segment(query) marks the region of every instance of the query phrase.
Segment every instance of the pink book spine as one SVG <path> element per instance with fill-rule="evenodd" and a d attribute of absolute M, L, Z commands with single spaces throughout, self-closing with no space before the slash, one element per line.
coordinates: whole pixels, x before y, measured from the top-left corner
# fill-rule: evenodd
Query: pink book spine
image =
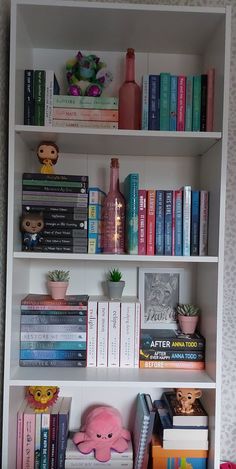
<path fill-rule="evenodd" d="M 112 110 L 82 109 L 60 108 L 53 108 L 53 119 L 67 119 L 82 120 L 107 121 L 118 122 L 118 110 Z"/>
<path fill-rule="evenodd" d="M 208 71 L 207 76 L 208 74 L 207 87 L 207 110 L 206 127 L 206 131 L 208 132 L 212 132 L 213 130 L 213 125 L 214 105 L 214 92 L 215 72 L 215 68 L 214 70 L 213 68 Z"/>
<path fill-rule="evenodd" d="M 146 190 L 139 189 L 138 194 L 138 254 L 141 255 L 145 255 L 146 253 Z"/>
<path fill-rule="evenodd" d="M 147 193 L 147 243 L 146 254 L 149 255 L 154 255 L 155 249 L 155 202 L 156 204 L 155 197 L 156 195 L 155 190 L 148 190 Z"/>
<path fill-rule="evenodd" d="M 22 305 L 21 309 L 22 313 L 29 310 L 40 311 L 82 311 L 86 312 L 87 310 L 87 306 L 62 306 L 58 305 L 54 306 L 53 305 L 49 306 L 45 305 L 35 305 L 31 304 L 33 305 Z"/>
<path fill-rule="evenodd" d="M 186 77 L 184 76 L 178 76 L 178 90 L 177 111 L 177 131 L 184 131 L 185 129 L 185 116 L 186 96 Z"/>
<path fill-rule="evenodd" d="M 172 212 L 172 254 L 174 257 L 175 253 L 175 210 L 176 196 L 176 192 L 177 191 L 173 190 L 173 195 Z"/>
<path fill-rule="evenodd" d="M 22 460 L 22 469 L 34 469 L 34 455 L 35 433 L 35 415 L 32 410 L 32 413 L 28 413 L 26 409 L 26 413 L 24 413 L 24 421 L 23 442 L 23 452 L 22 450 L 23 455 Z"/>

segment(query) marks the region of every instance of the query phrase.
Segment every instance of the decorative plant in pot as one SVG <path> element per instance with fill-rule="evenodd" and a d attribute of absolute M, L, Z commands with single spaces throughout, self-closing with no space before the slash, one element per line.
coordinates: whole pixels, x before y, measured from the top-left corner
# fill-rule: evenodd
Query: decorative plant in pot
<path fill-rule="evenodd" d="M 122 278 L 122 274 L 118 268 L 114 268 L 108 272 L 107 279 L 107 281 L 108 295 L 110 299 L 120 299 L 122 296 L 123 290 L 125 286 L 125 281 L 121 280 Z"/>
<path fill-rule="evenodd" d="M 186 334 L 192 334 L 195 332 L 197 325 L 200 313 L 200 309 L 198 306 L 191 304 L 179 304 L 176 309 L 179 325 L 182 332 Z"/>
<path fill-rule="evenodd" d="M 53 299 L 64 299 L 66 294 L 67 289 L 69 284 L 69 271 L 59 270 L 48 271 L 48 288 L 51 295 Z"/>

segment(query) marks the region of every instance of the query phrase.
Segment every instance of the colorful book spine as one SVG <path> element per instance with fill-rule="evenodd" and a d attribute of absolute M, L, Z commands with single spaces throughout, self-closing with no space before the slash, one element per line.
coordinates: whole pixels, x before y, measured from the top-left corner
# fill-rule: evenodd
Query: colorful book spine
<path fill-rule="evenodd" d="M 67 185 L 67 183 L 74 182 L 83 182 L 88 184 L 88 176 L 84 175 L 76 175 L 58 174 L 54 174 L 38 173 L 24 172 L 22 178 L 24 181 L 28 180 L 32 181 L 32 183 L 36 184 L 36 181 L 41 181 L 39 180 L 48 181 L 45 183 L 49 184 L 49 183 L 53 184 L 53 180 L 55 185 Z"/>
<path fill-rule="evenodd" d="M 88 254 L 94 254 L 102 252 L 101 239 L 101 223 L 102 205 L 104 201 L 106 194 L 98 188 L 89 189 L 89 194 L 88 217 Z"/>
<path fill-rule="evenodd" d="M 209 195 L 208 191 L 202 190 L 200 192 L 200 216 L 199 237 L 199 255 L 202 256 L 206 256 L 208 252 L 208 223 L 209 201 Z"/>
<path fill-rule="evenodd" d="M 195 131 L 200 131 L 201 115 L 201 75 L 197 75 L 193 77 L 193 119 L 192 130 Z"/>
<path fill-rule="evenodd" d="M 205 355 L 204 351 L 184 351 L 170 350 L 166 351 L 164 350 L 158 351 L 154 351 L 150 349 L 145 349 L 145 353 L 140 353 L 140 360 L 147 361 L 156 361 L 154 360 L 161 361 L 161 360 L 168 361 L 194 361 L 198 362 L 200 361 L 204 361 L 205 357 Z"/>
<path fill-rule="evenodd" d="M 55 108 L 59 107 L 66 108 L 74 108 L 97 109 L 103 109 L 118 110 L 118 98 L 114 97 L 107 97 L 103 96 L 99 97 L 81 96 L 63 95 L 53 96 L 53 97 L 53 105 Z"/>
<path fill-rule="evenodd" d="M 26 399 L 25 399 L 20 406 L 20 407 L 17 413 L 17 450 L 16 469 L 22 469 L 22 461 L 23 447 L 24 427 L 24 412 L 27 406 L 28 402 Z"/>
<path fill-rule="evenodd" d="M 170 77 L 170 73 L 160 73 L 160 130 L 165 131 L 171 130 L 170 129 Z"/>
<path fill-rule="evenodd" d="M 85 333 L 86 331 L 86 325 L 76 324 L 21 324 L 21 332 L 36 332 L 45 333 L 43 332 L 52 333 L 54 332 L 59 333 L 67 333 L 74 332 L 72 333 L 78 332 Z"/>
<path fill-rule="evenodd" d="M 97 301 L 95 300 L 89 299 L 88 303 L 87 324 L 87 367 L 96 367 L 97 357 Z"/>
<path fill-rule="evenodd" d="M 154 360 L 150 361 L 140 360 L 140 368 L 153 369 L 174 369 L 195 370 L 204 370 L 205 366 L 205 365 L 204 361 L 188 361 L 190 362 L 184 361 L 174 361 L 158 360 Z"/>
<path fill-rule="evenodd" d="M 49 443 L 49 469 L 57 469 L 57 451 L 58 435 L 58 431 L 59 411 L 64 398 L 60 397 L 59 397 L 56 402 L 52 407 L 50 412 L 50 416 Z"/>
<path fill-rule="evenodd" d="M 66 305 L 58 304 L 56 302 L 55 306 L 53 303 L 49 304 L 43 304 L 37 303 L 36 299 L 36 304 L 32 303 L 33 304 L 26 304 L 22 303 L 21 307 L 21 311 L 23 311 L 25 315 L 26 314 L 36 314 L 35 312 L 43 314 L 65 314 L 65 311 L 72 315 L 77 314 L 81 316 L 86 315 L 87 307 L 88 306 L 82 305 L 71 304 Z"/>
<path fill-rule="evenodd" d="M 199 235 L 200 213 L 200 192 L 194 190 L 193 192 L 192 190 L 191 211 L 191 232 L 190 255 L 195 256 L 199 255 Z"/>
<path fill-rule="evenodd" d="M 50 429 L 50 413 L 42 413 L 41 428 L 41 444 L 40 465 L 40 469 L 49 469 L 49 443 L 50 433 L 49 435 Z"/>
<path fill-rule="evenodd" d="M 140 189 L 138 192 L 138 254 L 141 255 L 145 255 L 146 253 L 146 218 L 147 214 L 146 197 L 146 190 Z"/>
<path fill-rule="evenodd" d="M 125 368 L 134 368 L 134 341 L 135 319 L 135 302 L 131 301 L 121 300 L 121 324 L 120 347 L 120 367 Z"/>
<path fill-rule="evenodd" d="M 212 68 L 207 72 L 208 77 L 207 82 L 207 113 L 206 126 L 206 130 L 207 132 L 211 132 L 213 131 L 213 127 L 214 107 L 214 90 L 215 74 L 215 70 L 216 69 Z"/>
<path fill-rule="evenodd" d="M 202 74 L 201 77 L 201 106 L 200 125 L 200 130 L 202 131 L 206 131 L 207 115 L 207 91 L 208 85 L 207 81 L 208 79 L 208 75 L 206 74 Z"/>
<path fill-rule="evenodd" d="M 34 102 L 35 106 L 34 113 L 34 125 L 40 126 L 44 126 L 45 120 L 45 70 L 35 70 L 34 73 Z"/>
<path fill-rule="evenodd" d="M 52 122 L 53 127 L 59 127 L 90 128 L 103 128 L 118 129 L 118 122 L 106 121 L 89 120 L 59 119 L 53 119 Z"/>
<path fill-rule="evenodd" d="M 165 201 L 164 194 L 164 190 L 157 190 L 156 193 L 156 234 L 155 241 L 156 239 L 155 247 L 155 251 L 156 255 L 164 255 L 164 227 L 165 223 L 164 206 Z"/>
<path fill-rule="evenodd" d="M 149 94 L 148 115 L 148 129 L 151 130 L 158 130 L 159 118 L 159 105 L 160 83 L 160 76 L 158 75 L 149 75 Z"/>
<path fill-rule="evenodd" d="M 34 469 L 40 469 L 40 463 L 41 445 L 41 416 L 40 412 L 38 415 L 36 412 L 35 419 L 35 462 Z"/>
<path fill-rule="evenodd" d="M 177 110 L 177 131 L 184 131 L 185 129 L 185 116 L 186 96 L 186 77 L 181 75 L 182 76 L 178 76 L 178 89 Z"/>
<path fill-rule="evenodd" d="M 108 367 L 115 368 L 119 367 L 120 363 L 119 357 L 120 347 L 120 338 L 121 314 L 120 309 L 121 311 L 120 302 L 118 301 L 109 301 L 108 324 Z"/>
<path fill-rule="evenodd" d="M 71 341 L 56 341 L 58 342 L 50 341 L 21 341 L 20 345 L 21 351 L 22 349 L 41 350 L 79 350 L 84 352 L 86 349 L 86 341 L 75 342 Z"/>
<path fill-rule="evenodd" d="M 98 311 L 97 340 L 97 367 L 107 367 L 108 351 L 108 301 L 99 300 L 98 303 Z"/>
<path fill-rule="evenodd" d="M 88 253 L 90 254 L 94 254 L 101 253 L 102 251 L 102 245 L 101 234 L 95 233 L 90 233 L 89 237 L 88 238 Z"/>
<path fill-rule="evenodd" d="M 176 202 L 175 197 L 176 199 L 176 194 L 174 190 L 172 192 L 172 245 L 171 250 L 172 252 L 172 256 L 175 256 L 175 226 L 176 218 L 175 214 L 176 206 Z"/>
<path fill-rule="evenodd" d="M 70 119 L 74 120 L 107 121 L 118 122 L 118 110 L 96 109 L 89 109 L 67 108 L 53 108 L 53 119 L 66 119 L 70 120 Z"/>
<path fill-rule="evenodd" d="M 175 75 L 171 75 L 170 82 L 170 131 L 176 131 L 177 129 L 177 112 L 178 84 L 178 77 Z"/>
<path fill-rule="evenodd" d="M 192 131 L 192 124 L 193 104 L 193 77 L 192 75 L 188 75 L 186 78 L 186 104 L 185 123 L 185 131 Z"/>
<path fill-rule="evenodd" d="M 34 71 L 28 69 L 24 71 L 24 125 L 34 125 Z"/>
<path fill-rule="evenodd" d="M 154 190 L 147 190 L 147 232 L 146 237 L 147 241 L 146 252 L 147 255 L 154 255 L 155 251 L 155 217 L 156 195 L 156 191 Z"/>
<path fill-rule="evenodd" d="M 171 190 L 166 190 L 165 192 L 164 205 L 164 222 L 165 226 L 164 231 L 164 254 L 167 255 L 172 255 L 172 220 L 173 200 L 173 191 Z"/>
<path fill-rule="evenodd" d="M 175 255 L 180 257 L 183 253 L 183 202 L 182 197 L 183 195 L 182 190 L 176 190 L 175 193 Z"/>
<path fill-rule="evenodd" d="M 34 409 L 31 409 L 29 405 L 28 405 L 24 412 L 23 421 L 23 439 L 22 462 L 22 468 L 33 469 L 34 469 L 34 461 L 35 439 L 35 414 L 33 410 Z"/>
<path fill-rule="evenodd" d="M 149 92 L 149 75 L 144 75 L 142 79 L 142 124 L 142 130 L 148 130 L 148 120 Z"/>
<path fill-rule="evenodd" d="M 59 333 L 59 332 L 55 333 L 51 332 L 52 333 L 44 332 L 21 332 L 21 341 L 52 341 L 56 342 L 57 341 L 79 341 L 84 342 L 86 339 L 86 333 L 84 332 L 77 332 L 79 333 L 71 332 L 72 333 L 63 332 Z"/>
<path fill-rule="evenodd" d="M 190 256 L 191 233 L 191 186 L 184 186 L 183 189 L 183 256 Z"/>
<path fill-rule="evenodd" d="M 138 254 L 138 201 L 139 179 L 139 173 L 131 173 L 126 177 L 125 182 L 125 188 L 126 210 L 126 252 L 133 255 Z"/>
<path fill-rule="evenodd" d="M 139 358 L 140 338 L 141 318 L 141 305 L 139 301 L 137 301 L 135 305 L 135 323 L 134 342 L 134 368 L 139 368 Z"/>
<path fill-rule="evenodd" d="M 101 218 L 102 206 L 97 204 L 89 204 L 88 209 L 88 218 L 91 219 L 97 220 L 101 220 Z"/>
<path fill-rule="evenodd" d="M 33 350 L 21 349 L 20 352 L 20 359 L 23 360 L 81 360 L 81 359 L 85 360 L 86 358 L 85 354 L 81 353 L 83 352 L 79 350 L 36 350 L 38 349 Z"/>
<path fill-rule="evenodd" d="M 89 204 L 95 204 L 102 205 L 104 201 L 106 194 L 106 193 L 99 188 L 97 187 L 89 187 L 89 201 L 88 199 Z"/>
<path fill-rule="evenodd" d="M 86 360 L 38 360 L 35 359 L 31 360 L 19 360 L 19 365 L 25 367 L 63 367 L 67 368 L 72 367 L 86 367 Z"/>

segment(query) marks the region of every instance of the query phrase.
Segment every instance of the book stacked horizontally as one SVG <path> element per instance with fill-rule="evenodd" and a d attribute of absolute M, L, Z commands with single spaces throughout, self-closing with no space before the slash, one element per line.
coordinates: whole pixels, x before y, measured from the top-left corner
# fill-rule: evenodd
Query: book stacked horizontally
<path fill-rule="evenodd" d="M 21 302 L 21 329 L 20 352 L 20 366 L 59 367 L 86 367 L 86 361 L 87 333 L 86 331 L 88 295 L 67 295 L 64 300 L 53 300 L 49 295 L 35 294 L 28 294 Z"/>
<path fill-rule="evenodd" d="M 65 463 L 65 455 L 67 438 L 68 434 L 71 403 L 71 397 L 59 397 L 55 404 L 42 413 L 35 413 L 35 410 L 28 405 L 26 398 L 22 403 L 17 414 L 17 469 L 34 468 L 63 468 Z"/>
<path fill-rule="evenodd" d="M 34 246 L 33 250 L 44 252 L 87 253 L 87 221 L 88 199 L 88 176 L 55 174 L 23 173 L 22 184 L 22 209 L 23 213 L 42 213 L 44 225 L 43 231 L 41 232 L 38 244 Z M 26 246 L 23 244 L 22 249 L 27 250 Z"/>
<path fill-rule="evenodd" d="M 101 239 L 102 231 L 102 224 L 101 220 L 102 216 L 102 207 L 106 194 L 102 190 L 97 187 L 90 187 L 89 190 L 88 215 L 88 254 L 94 254 L 101 253 L 102 251 Z"/>
<path fill-rule="evenodd" d="M 100 97 L 80 96 L 61 95 L 53 97 L 53 126 L 58 127 L 81 127 L 104 128 L 118 128 L 118 98 L 112 97 Z"/>
<path fill-rule="evenodd" d="M 122 468 L 133 469 L 133 450 L 131 441 L 128 442 L 128 449 L 122 453 L 118 453 L 117 451 L 111 449 L 111 457 L 109 461 L 103 463 L 95 459 L 93 449 L 90 453 L 86 454 L 81 453 L 74 443 L 73 440 L 73 433 L 70 433 L 67 442 L 66 452 L 65 469 L 81 469 L 89 467 L 92 468 L 109 468 L 118 469 Z"/>
<path fill-rule="evenodd" d="M 141 329 L 140 352 L 140 368 L 181 369 L 201 370 L 205 368 L 205 338 L 197 332 L 193 334 L 184 334 L 178 330 L 170 329 Z"/>

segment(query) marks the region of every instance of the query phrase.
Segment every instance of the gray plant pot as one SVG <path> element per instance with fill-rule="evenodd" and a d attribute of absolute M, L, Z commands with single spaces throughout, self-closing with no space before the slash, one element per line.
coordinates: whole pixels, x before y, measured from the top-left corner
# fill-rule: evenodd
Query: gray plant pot
<path fill-rule="evenodd" d="M 107 281 L 107 283 L 108 295 L 110 299 L 121 299 L 124 287 L 125 287 L 125 281 L 121 281 L 117 282 Z"/>

